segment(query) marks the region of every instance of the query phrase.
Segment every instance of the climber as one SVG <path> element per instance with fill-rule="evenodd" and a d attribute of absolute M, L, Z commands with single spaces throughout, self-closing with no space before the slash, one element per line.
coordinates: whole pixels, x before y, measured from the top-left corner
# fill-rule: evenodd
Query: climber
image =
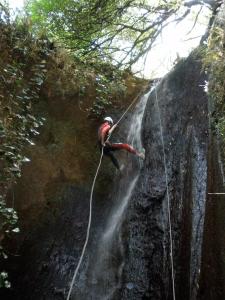
<path fill-rule="evenodd" d="M 111 117 L 106 117 L 105 116 L 104 121 L 98 130 L 98 140 L 100 148 L 104 147 L 103 151 L 104 155 L 106 155 L 110 157 L 113 163 L 118 170 L 122 170 L 121 169 L 117 160 L 113 154 L 112 152 L 119 150 L 125 150 L 136 155 L 142 159 L 144 159 L 145 158 L 144 153 L 140 153 L 131 146 L 129 144 L 119 143 L 111 143 L 106 139 L 110 136 L 117 125 L 113 125 L 113 121 Z"/>

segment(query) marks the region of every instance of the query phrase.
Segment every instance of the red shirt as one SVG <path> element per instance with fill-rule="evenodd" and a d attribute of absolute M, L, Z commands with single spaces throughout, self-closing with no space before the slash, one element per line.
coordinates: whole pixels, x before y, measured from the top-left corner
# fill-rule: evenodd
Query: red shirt
<path fill-rule="evenodd" d="M 103 123 L 99 128 L 98 131 L 98 139 L 101 143 L 102 139 L 104 141 L 106 141 L 107 137 L 108 137 L 108 133 L 111 127 L 108 122 Z"/>

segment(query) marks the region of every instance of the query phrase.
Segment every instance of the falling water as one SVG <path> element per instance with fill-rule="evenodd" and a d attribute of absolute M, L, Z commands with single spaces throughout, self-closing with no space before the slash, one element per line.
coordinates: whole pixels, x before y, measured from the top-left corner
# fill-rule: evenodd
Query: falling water
<path fill-rule="evenodd" d="M 139 175 L 139 171 L 141 162 L 137 164 L 138 158 L 129 154 L 128 159 L 125 163 L 126 165 L 121 178 L 116 187 L 114 187 L 114 196 L 112 200 L 116 203 L 111 213 L 102 236 L 99 241 L 96 259 L 90 272 L 91 274 L 89 281 L 90 286 L 88 289 L 90 294 L 89 297 L 93 300 L 98 300 L 115 299 L 115 293 L 120 286 L 121 282 L 121 276 L 124 264 L 124 247 L 122 241 L 121 225 L 126 215 L 126 209 L 135 186 Z M 132 118 L 130 122 L 130 126 L 127 141 L 135 147 L 138 151 L 142 151 L 141 134 L 141 128 L 142 118 L 149 93 L 146 93 L 140 100 L 136 107 Z"/>
<path fill-rule="evenodd" d="M 131 167 L 126 174 L 125 178 L 120 181 L 117 194 L 115 197 L 118 199 L 119 197 L 119 205 L 115 208 L 107 225 L 105 231 L 103 235 L 103 240 L 110 240 L 112 237 L 115 231 L 120 225 L 122 220 L 123 214 L 126 208 L 131 195 L 134 188 L 139 175 L 139 169 L 134 171 L 134 165 L 131 163 Z M 136 108 L 133 116 L 131 122 L 130 130 L 129 130 L 127 139 L 128 143 L 132 145 L 136 149 L 139 151 L 143 151 L 141 139 L 141 129 L 142 119 L 149 93 L 146 93 L 141 99 Z M 126 180 L 127 186 L 125 191 L 123 187 Z"/>

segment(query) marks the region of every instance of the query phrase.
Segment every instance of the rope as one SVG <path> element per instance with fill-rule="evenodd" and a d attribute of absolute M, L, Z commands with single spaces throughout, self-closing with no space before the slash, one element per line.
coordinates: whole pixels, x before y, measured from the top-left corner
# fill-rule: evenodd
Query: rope
<path fill-rule="evenodd" d="M 67 300 L 69 300 L 77 274 L 81 264 L 86 248 L 87 244 L 88 244 L 90 229 L 91 225 L 92 213 L 92 205 L 93 193 L 95 184 L 97 177 L 101 164 L 103 156 L 103 151 L 104 147 L 102 147 L 101 155 L 94 179 L 92 185 L 90 197 L 89 215 L 89 219 L 88 224 L 86 238 L 82 251 L 78 264 L 76 268 L 71 282 L 69 291 L 67 296 Z"/>
<path fill-rule="evenodd" d="M 165 172 L 166 184 L 167 203 L 168 211 L 169 228 L 170 238 L 170 250 L 171 268 L 172 284 L 173 296 L 173 300 L 176 300 L 175 293 L 175 286 L 174 271 L 173 252 L 172 230 L 171 222 L 170 205 L 170 199 L 168 187 L 168 173 L 166 161 L 165 148 L 163 135 L 161 118 L 158 100 L 157 89 L 157 85 L 155 88 L 156 102 L 159 116 L 160 128 L 161 139 L 163 151 L 163 156 Z"/>
<path fill-rule="evenodd" d="M 137 100 L 137 98 L 138 100 L 140 96 L 143 92 L 143 91 L 142 89 L 139 93 L 134 99 L 125 111 L 117 122 L 116 125 L 118 125 L 123 118 L 132 106 Z"/>
<path fill-rule="evenodd" d="M 224 195 L 225 193 L 207 193 L 210 195 Z"/>
<path fill-rule="evenodd" d="M 66 300 L 69 300 L 71 295 L 72 290 L 75 282 L 76 277 L 83 259 L 86 248 L 88 243 L 90 233 L 92 214 L 92 205 L 93 195 L 95 184 L 99 170 L 102 162 L 104 147 L 103 145 L 101 152 L 101 154 L 99 162 L 94 179 L 92 184 L 90 197 L 89 214 L 89 219 L 88 224 L 86 237 L 85 241 L 80 258 L 77 266 L 74 272 L 74 274 L 71 282 L 70 287 Z M 137 100 L 142 93 L 144 91 L 140 91 L 140 92 L 134 99 L 125 111 L 120 118 L 116 123 L 117 126 L 121 121 L 132 106 Z M 109 135 L 106 141 L 108 141 L 111 135 Z"/>

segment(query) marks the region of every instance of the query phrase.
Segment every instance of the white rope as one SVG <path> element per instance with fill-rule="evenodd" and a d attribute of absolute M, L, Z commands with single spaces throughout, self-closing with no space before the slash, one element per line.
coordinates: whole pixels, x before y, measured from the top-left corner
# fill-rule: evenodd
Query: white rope
<path fill-rule="evenodd" d="M 89 216 L 86 238 L 82 251 L 78 264 L 76 268 L 71 282 L 70 287 L 66 300 L 69 300 L 71 295 L 72 290 L 75 282 L 76 277 L 83 259 L 86 248 L 88 243 L 90 231 L 92 215 L 92 207 L 93 193 L 95 184 L 97 177 L 101 164 L 103 156 L 104 148 L 103 146 L 102 148 L 101 155 L 94 179 L 92 185 L 90 197 Z M 118 125 L 129 110 L 139 97 L 141 95 L 142 91 L 134 98 L 134 99 L 120 118 L 117 122 L 116 125 Z M 109 135 L 106 141 L 108 141 L 111 135 Z"/>
<path fill-rule="evenodd" d="M 92 213 L 92 205 L 93 193 L 95 184 L 97 177 L 101 164 L 103 156 L 103 153 L 104 147 L 102 147 L 101 155 L 100 158 L 96 173 L 93 181 L 91 190 L 90 199 L 89 214 L 89 218 L 87 230 L 86 238 L 82 251 L 78 264 L 76 268 L 71 282 L 69 291 L 67 296 L 67 300 L 69 300 L 77 274 L 81 264 L 86 248 L 87 244 L 88 244 L 90 229 L 91 225 Z"/>
<path fill-rule="evenodd" d="M 123 118 L 132 106 L 137 100 L 139 98 L 143 91 L 141 90 L 139 93 L 134 99 L 125 111 L 117 122 L 116 125 L 118 125 Z"/>
<path fill-rule="evenodd" d="M 173 300 L 176 300 L 175 291 L 175 287 L 174 270 L 173 253 L 173 249 L 172 230 L 171 222 L 170 205 L 170 199 L 168 187 L 168 173 L 166 161 L 165 148 L 163 135 L 161 118 L 158 100 L 157 89 L 157 85 L 155 88 L 156 101 L 159 117 L 160 129 L 161 139 L 163 151 L 163 156 L 165 172 L 166 184 L 167 203 L 168 209 L 168 218 L 169 224 L 170 242 L 170 250 L 171 268 L 172 284 L 173 296 Z"/>
<path fill-rule="evenodd" d="M 207 193 L 210 195 L 225 195 L 225 193 Z"/>

